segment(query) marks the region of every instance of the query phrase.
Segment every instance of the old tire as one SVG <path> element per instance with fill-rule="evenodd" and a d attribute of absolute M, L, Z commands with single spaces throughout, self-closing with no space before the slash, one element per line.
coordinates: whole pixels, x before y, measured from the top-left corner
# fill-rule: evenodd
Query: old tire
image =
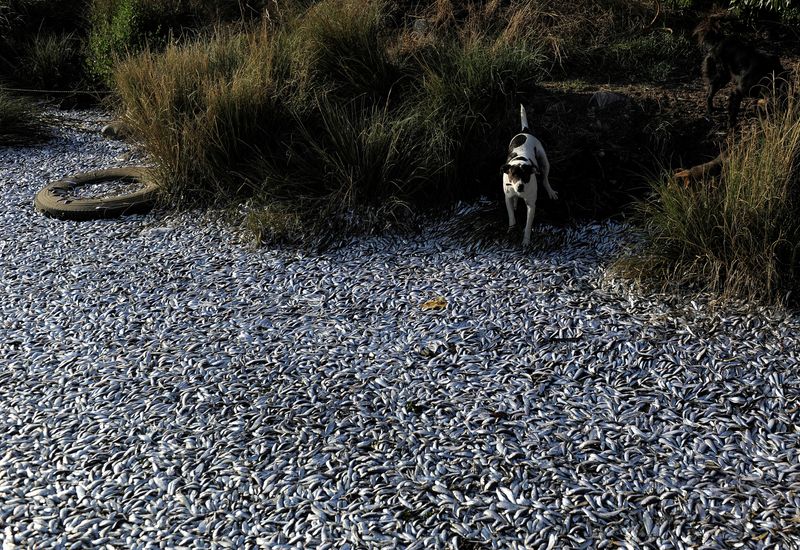
<path fill-rule="evenodd" d="M 155 205 L 158 189 L 149 176 L 146 167 L 122 167 L 79 173 L 70 177 L 51 182 L 35 195 L 34 202 L 35 208 L 46 215 L 66 220 L 81 221 L 115 217 L 125 214 L 145 213 Z M 75 195 L 76 190 L 89 186 L 112 182 L 124 186 L 129 183 L 134 189 L 129 192 L 124 191 L 100 197 L 90 197 L 80 198 Z"/>

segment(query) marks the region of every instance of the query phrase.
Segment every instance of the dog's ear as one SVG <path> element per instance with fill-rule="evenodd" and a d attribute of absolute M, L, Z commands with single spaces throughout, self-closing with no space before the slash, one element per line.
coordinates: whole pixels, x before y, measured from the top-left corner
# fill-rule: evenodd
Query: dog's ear
<path fill-rule="evenodd" d="M 522 180 L 527 183 L 530 182 L 530 179 L 533 172 L 533 165 L 527 164 L 520 167 L 521 170 Z"/>
<path fill-rule="evenodd" d="M 510 164 L 506 163 L 501 168 L 501 172 L 507 174 L 511 166 Z"/>

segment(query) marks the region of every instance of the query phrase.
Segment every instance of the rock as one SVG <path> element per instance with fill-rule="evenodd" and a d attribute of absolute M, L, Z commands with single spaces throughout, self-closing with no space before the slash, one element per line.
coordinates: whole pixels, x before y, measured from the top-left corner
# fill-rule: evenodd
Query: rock
<path fill-rule="evenodd" d="M 589 100 L 589 108 L 605 109 L 611 105 L 623 102 L 628 102 L 628 98 L 624 95 L 612 92 L 599 91 L 594 93 Z"/>

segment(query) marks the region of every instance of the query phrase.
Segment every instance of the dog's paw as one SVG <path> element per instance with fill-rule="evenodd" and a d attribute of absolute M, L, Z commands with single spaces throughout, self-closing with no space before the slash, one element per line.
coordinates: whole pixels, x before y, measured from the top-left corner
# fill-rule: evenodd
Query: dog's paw
<path fill-rule="evenodd" d="M 556 191 L 552 191 L 548 193 L 550 199 L 553 200 L 557 200 L 558 198 L 558 194 Z"/>
<path fill-rule="evenodd" d="M 523 249 L 526 249 L 530 247 L 530 239 L 525 239 L 527 240 L 523 240 L 522 245 Z"/>
<path fill-rule="evenodd" d="M 517 227 L 517 226 L 515 223 L 514 225 L 510 225 L 507 230 L 507 233 L 510 233 L 514 231 Z"/>

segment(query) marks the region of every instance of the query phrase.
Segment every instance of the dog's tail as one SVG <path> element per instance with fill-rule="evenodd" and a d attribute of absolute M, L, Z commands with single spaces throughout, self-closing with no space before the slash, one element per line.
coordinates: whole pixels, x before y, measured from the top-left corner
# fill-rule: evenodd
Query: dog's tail
<path fill-rule="evenodd" d="M 520 106 L 520 115 L 521 121 L 522 133 L 530 133 L 530 131 L 526 114 L 526 110 L 522 104 Z"/>

